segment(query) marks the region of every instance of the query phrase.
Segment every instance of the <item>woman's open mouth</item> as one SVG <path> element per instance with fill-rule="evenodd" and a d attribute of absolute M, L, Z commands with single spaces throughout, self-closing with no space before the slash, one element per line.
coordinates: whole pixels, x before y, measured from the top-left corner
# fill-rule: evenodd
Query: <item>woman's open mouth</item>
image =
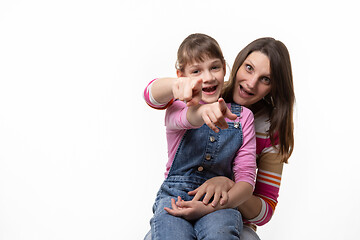
<path fill-rule="evenodd" d="M 254 95 L 255 94 L 251 92 L 246 90 L 240 85 L 240 94 L 246 97 L 249 97 Z"/>

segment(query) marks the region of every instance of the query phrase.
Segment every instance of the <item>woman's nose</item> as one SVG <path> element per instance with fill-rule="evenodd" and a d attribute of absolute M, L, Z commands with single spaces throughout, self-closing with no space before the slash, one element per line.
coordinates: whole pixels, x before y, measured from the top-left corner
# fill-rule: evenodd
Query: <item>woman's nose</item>
<path fill-rule="evenodd" d="M 254 89 L 255 88 L 257 81 L 257 79 L 254 75 L 253 77 L 247 80 L 246 83 L 247 87 L 250 89 Z"/>

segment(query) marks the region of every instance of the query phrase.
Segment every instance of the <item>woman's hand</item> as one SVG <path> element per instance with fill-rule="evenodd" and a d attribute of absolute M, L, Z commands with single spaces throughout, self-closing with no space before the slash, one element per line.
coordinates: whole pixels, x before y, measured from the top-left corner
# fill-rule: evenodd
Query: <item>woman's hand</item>
<path fill-rule="evenodd" d="M 204 205 L 203 202 L 199 201 L 186 201 L 182 200 L 180 196 L 179 196 L 177 201 L 175 204 L 175 199 L 171 199 L 171 204 L 172 208 L 169 208 L 165 207 L 164 209 L 170 214 L 174 216 L 181 217 L 187 220 L 196 220 L 216 210 L 213 207 Z"/>
<path fill-rule="evenodd" d="M 212 197 L 213 197 L 213 202 L 212 200 L 211 205 L 212 207 L 216 207 L 219 202 L 221 206 L 226 204 L 229 198 L 228 193 L 229 190 L 233 187 L 235 183 L 233 181 L 226 177 L 222 176 L 217 176 L 219 177 L 214 177 L 210 179 L 205 182 L 199 187 L 192 191 L 188 192 L 189 195 L 195 195 L 192 201 L 199 201 L 204 195 L 204 197 L 202 202 L 206 205 L 207 205 Z"/>
<path fill-rule="evenodd" d="M 202 96 L 202 79 L 198 79 L 186 77 L 180 77 L 173 83 L 172 90 L 174 98 L 186 102 L 188 107 L 198 105 L 201 100 Z"/>

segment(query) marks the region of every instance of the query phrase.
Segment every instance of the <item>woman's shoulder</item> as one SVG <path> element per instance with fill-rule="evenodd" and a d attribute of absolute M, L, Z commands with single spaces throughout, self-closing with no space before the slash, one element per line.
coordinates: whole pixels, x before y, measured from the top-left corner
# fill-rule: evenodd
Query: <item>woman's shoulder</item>
<path fill-rule="evenodd" d="M 259 115 L 255 115 L 254 120 L 255 129 L 257 134 L 259 133 L 260 134 L 266 136 L 268 135 L 268 131 L 270 127 L 270 120 L 267 114 L 261 114 Z"/>

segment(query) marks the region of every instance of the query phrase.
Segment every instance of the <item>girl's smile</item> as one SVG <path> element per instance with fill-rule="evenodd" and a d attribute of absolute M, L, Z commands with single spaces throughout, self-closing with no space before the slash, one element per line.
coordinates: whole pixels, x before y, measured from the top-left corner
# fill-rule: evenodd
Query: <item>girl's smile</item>
<path fill-rule="evenodd" d="M 215 86 L 211 86 L 205 87 L 202 88 L 203 94 L 211 95 L 216 93 L 216 90 L 218 86 L 216 84 Z"/>
<path fill-rule="evenodd" d="M 186 65 L 183 75 L 186 77 L 189 77 L 202 80 L 202 101 L 209 103 L 216 102 L 220 96 L 224 82 L 224 78 L 226 71 L 225 66 L 219 58 L 213 58 L 205 57 L 203 61 L 199 62 L 194 62 Z"/>

